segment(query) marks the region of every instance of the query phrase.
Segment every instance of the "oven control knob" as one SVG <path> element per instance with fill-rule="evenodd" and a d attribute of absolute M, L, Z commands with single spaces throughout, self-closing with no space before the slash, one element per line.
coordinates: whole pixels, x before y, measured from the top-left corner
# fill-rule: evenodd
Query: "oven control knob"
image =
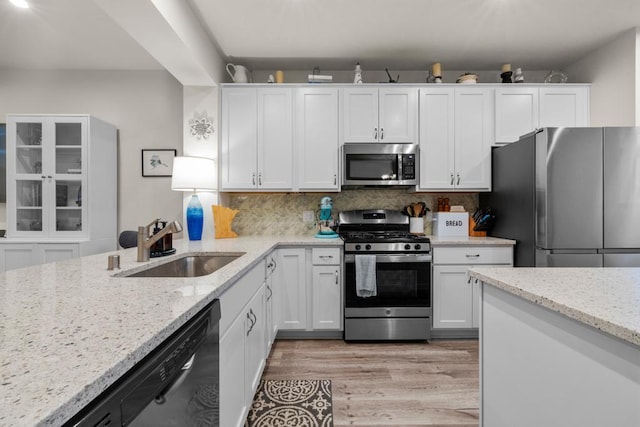
<path fill-rule="evenodd" d="M 420 244 L 416 244 L 415 246 L 415 250 L 419 250 L 421 249 L 421 245 Z"/>
<path fill-rule="evenodd" d="M 406 250 L 410 250 L 411 248 L 412 247 L 408 244 L 405 244 L 404 249 Z"/>
<path fill-rule="evenodd" d="M 366 250 L 370 250 L 371 249 L 371 245 L 369 244 L 368 243 L 365 247 Z"/>
<path fill-rule="evenodd" d="M 358 244 L 354 247 L 356 248 L 354 249 L 359 251 L 361 249 L 361 245 Z"/>

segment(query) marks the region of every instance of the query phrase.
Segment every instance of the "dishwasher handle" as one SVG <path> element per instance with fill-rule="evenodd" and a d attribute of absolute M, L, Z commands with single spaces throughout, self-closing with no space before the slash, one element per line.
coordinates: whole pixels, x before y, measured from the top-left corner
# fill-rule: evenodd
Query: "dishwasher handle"
<path fill-rule="evenodd" d="M 166 403 L 166 396 L 171 393 L 171 391 L 180 386 L 184 381 L 187 376 L 190 372 L 194 362 L 196 354 L 194 353 L 186 363 L 182 367 L 180 371 L 179 375 L 175 376 L 167 385 L 154 399 L 155 403 L 160 405 Z"/>

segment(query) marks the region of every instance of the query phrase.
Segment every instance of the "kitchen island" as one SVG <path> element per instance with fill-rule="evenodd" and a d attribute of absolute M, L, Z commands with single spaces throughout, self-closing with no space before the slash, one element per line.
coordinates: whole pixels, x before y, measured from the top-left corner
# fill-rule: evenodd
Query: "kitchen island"
<path fill-rule="evenodd" d="M 469 274 L 481 283 L 481 308 L 480 331 L 481 425 L 494 427 L 509 426 L 597 426 L 608 425 L 622 427 L 640 426 L 640 269 L 606 268 L 474 268 Z"/>

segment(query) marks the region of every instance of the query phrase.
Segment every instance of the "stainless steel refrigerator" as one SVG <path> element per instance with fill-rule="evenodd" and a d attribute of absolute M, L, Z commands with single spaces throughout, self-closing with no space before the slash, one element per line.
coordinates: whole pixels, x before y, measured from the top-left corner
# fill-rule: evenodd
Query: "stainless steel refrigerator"
<path fill-rule="evenodd" d="M 516 240 L 514 266 L 567 267 L 601 266 L 622 267 L 640 267 L 640 128 L 628 127 L 588 128 L 545 128 L 524 136 L 519 141 L 492 149 L 492 192 L 480 194 L 480 207 L 493 207 L 497 218 L 490 235 Z"/>

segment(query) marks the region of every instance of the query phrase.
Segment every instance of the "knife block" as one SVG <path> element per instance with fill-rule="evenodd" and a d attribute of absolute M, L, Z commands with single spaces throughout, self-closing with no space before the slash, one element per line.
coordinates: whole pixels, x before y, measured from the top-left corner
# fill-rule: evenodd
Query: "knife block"
<path fill-rule="evenodd" d="M 235 232 L 231 230 L 231 225 L 233 220 L 239 211 L 225 207 L 216 205 L 212 205 L 213 216 L 214 220 L 215 236 L 216 239 L 229 238 L 234 238 L 238 236 Z"/>
<path fill-rule="evenodd" d="M 476 223 L 472 216 L 470 214 L 469 221 L 469 236 L 476 237 L 486 237 L 486 231 L 475 231 L 474 229 L 476 225 Z"/>

